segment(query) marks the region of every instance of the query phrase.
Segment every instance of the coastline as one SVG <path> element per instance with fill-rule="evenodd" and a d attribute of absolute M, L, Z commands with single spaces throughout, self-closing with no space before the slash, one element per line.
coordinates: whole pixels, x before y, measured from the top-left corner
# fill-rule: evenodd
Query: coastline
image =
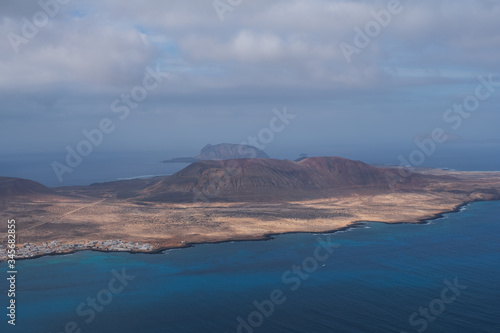
<path fill-rule="evenodd" d="M 457 205 L 452 209 L 436 213 L 429 217 L 424 217 L 415 222 L 404 221 L 394 222 L 361 220 L 353 221 L 344 226 L 332 229 L 309 231 L 289 231 L 272 233 L 267 233 L 260 235 L 250 236 L 247 238 L 229 238 L 221 240 L 211 241 L 189 242 L 187 241 L 177 246 L 165 246 L 155 247 L 149 250 L 120 250 L 105 248 L 92 248 L 70 249 L 66 251 L 57 251 L 49 253 L 37 253 L 26 257 L 15 257 L 15 260 L 22 260 L 35 259 L 47 256 L 53 256 L 74 254 L 83 251 L 90 251 L 106 253 L 112 253 L 125 252 L 131 254 L 160 254 L 166 251 L 174 249 L 180 249 L 193 247 L 197 245 L 210 244 L 218 244 L 232 242 L 265 241 L 273 240 L 276 236 L 290 234 L 313 234 L 320 233 L 331 234 L 358 228 L 362 227 L 369 223 L 398 224 L 429 224 L 430 221 L 436 220 L 444 217 L 448 214 L 457 213 L 461 212 L 463 208 L 476 202 L 495 201 L 500 201 L 500 199 L 495 200 L 491 200 L 473 199 L 475 200 L 466 201 Z M 0 258 L 0 263 L 8 260 Z"/>
<path fill-rule="evenodd" d="M 131 254 L 137 254 L 141 253 L 150 254 L 155 254 L 174 249 L 180 249 L 193 247 L 197 245 L 212 244 L 219 244 L 231 242 L 267 241 L 273 240 L 276 236 L 292 234 L 316 234 L 320 233 L 325 234 L 332 234 L 359 228 L 366 226 L 367 223 L 379 223 L 391 225 L 408 224 L 429 224 L 430 221 L 437 220 L 443 218 L 445 215 L 455 213 L 460 213 L 464 207 L 465 207 L 476 202 L 500 201 L 500 199 L 496 200 L 473 200 L 457 205 L 454 209 L 438 213 L 429 218 L 423 218 L 416 222 L 395 222 L 373 221 L 354 221 L 346 226 L 333 229 L 329 229 L 322 231 L 294 231 L 263 234 L 260 238 L 238 239 L 231 239 L 209 242 L 211 241 L 201 242 L 187 242 L 182 246 L 164 247 L 148 252 L 139 252 L 125 251 Z M 117 253 L 121 251 L 113 251 Z M 107 251 L 99 251 L 102 252 L 109 252 Z"/>

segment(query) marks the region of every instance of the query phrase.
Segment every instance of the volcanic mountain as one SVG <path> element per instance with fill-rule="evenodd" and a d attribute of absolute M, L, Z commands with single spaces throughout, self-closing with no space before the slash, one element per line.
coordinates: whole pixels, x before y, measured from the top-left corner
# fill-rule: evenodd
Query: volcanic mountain
<path fill-rule="evenodd" d="M 7 177 L 0 177 L 0 197 L 13 196 L 20 196 L 43 195 L 52 195 L 56 194 L 54 191 L 43 185 L 37 182 L 31 180 L 19 178 Z"/>
<path fill-rule="evenodd" d="M 43 243 L 58 240 L 62 243 L 86 243 L 90 240 L 103 241 L 117 239 L 154 244 L 155 250 L 184 246 L 188 243 L 198 243 L 234 240 L 267 239 L 269 234 L 293 232 L 323 232 L 348 227 L 357 221 L 404 222 L 417 222 L 439 216 L 469 202 L 481 200 L 500 200 L 500 172 L 461 172 L 433 169 L 415 169 L 411 172 L 394 168 L 377 168 L 364 163 L 337 157 L 314 157 L 296 161 L 255 158 L 196 162 L 173 175 L 144 179 L 123 180 L 85 186 L 68 186 L 49 189 L 33 181 L 15 178 L 0 178 L 0 219 L 22 218 L 23 242 Z"/>
<path fill-rule="evenodd" d="M 221 160 L 232 159 L 255 158 L 270 158 L 264 151 L 253 146 L 240 144 L 233 144 L 223 143 L 215 145 L 208 144 L 203 148 L 198 156 L 194 157 L 199 160 Z"/>
<path fill-rule="evenodd" d="M 163 161 L 165 163 L 192 163 L 203 160 L 226 160 L 233 159 L 256 158 L 270 158 L 264 151 L 253 146 L 240 144 L 223 143 L 215 145 L 207 144 L 196 157 L 181 157 Z"/>
<path fill-rule="evenodd" d="M 388 190 L 392 180 L 397 178 L 397 170 L 393 169 L 376 168 L 362 162 L 350 160 L 338 157 L 312 157 L 297 162 L 288 160 L 264 159 L 241 159 L 214 161 L 202 161 L 194 163 L 173 175 L 164 179 L 142 191 L 142 199 L 146 201 L 177 202 L 218 201 L 224 202 L 263 201 L 279 201 L 302 200 L 348 194 L 354 191 L 361 193 Z M 411 174 L 395 184 L 399 188 L 417 185 L 422 185 L 428 181 L 426 177 L 418 174 Z"/>

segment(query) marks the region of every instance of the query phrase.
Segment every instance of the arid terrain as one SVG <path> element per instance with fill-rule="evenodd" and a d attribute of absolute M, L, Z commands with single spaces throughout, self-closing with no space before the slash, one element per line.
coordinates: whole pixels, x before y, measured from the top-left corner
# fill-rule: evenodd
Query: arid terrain
<path fill-rule="evenodd" d="M 360 221 L 399 222 L 418 222 L 453 210 L 466 203 L 479 200 L 500 200 L 500 172 L 458 172 L 430 169 L 421 169 L 397 178 L 398 168 L 376 168 L 359 162 L 336 158 L 312 158 L 299 162 L 283 161 L 266 159 L 240 160 L 227 172 L 230 161 L 196 162 L 173 176 L 95 184 L 88 186 L 66 187 L 48 189 L 37 183 L 23 179 L 1 178 L 0 187 L 1 220 L 15 219 L 18 244 L 57 241 L 64 243 L 80 243 L 118 239 L 151 244 L 155 250 L 185 246 L 190 243 L 213 242 L 232 240 L 261 239 L 271 234 L 291 232 L 318 232 L 339 229 Z M 265 186 L 271 182 L 271 190 Z"/>

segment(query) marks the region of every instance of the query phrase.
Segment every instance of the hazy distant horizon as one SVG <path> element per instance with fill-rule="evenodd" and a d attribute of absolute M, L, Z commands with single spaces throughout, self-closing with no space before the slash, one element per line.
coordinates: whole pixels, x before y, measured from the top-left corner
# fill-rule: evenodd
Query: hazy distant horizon
<path fill-rule="evenodd" d="M 450 0 L 402 2 L 390 17 L 380 18 L 389 11 L 389 2 L 308 0 L 290 1 L 246 1 L 221 15 L 210 1 L 98 1 L 75 0 L 53 8 L 49 19 L 30 33 L 34 17 L 43 17 L 45 9 L 35 2 L 3 2 L 0 9 L 0 91 L 2 103 L 0 129 L 0 152 L 64 152 L 67 146 L 74 147 L 86 137 L 81 133 L 98 128 L 102 119 L 112 119 L 114 128 L 93 151 L 155 150 L 166 149 L 193 151 L 207 143 L 229 142 L 238 143 L 268 127 L 274 110 L 285 108 L 297 117 L 271 139 L 268 150 L 313 149 L 327 153 L 328 146 L 374 144 L 394 146 L 428 136 L 436 128 L 443 128 L 449 136 L 448 142 L 500 142 L 499 122 L 500 43 L 496 33 L 500 30 L 500 6 L 498 2 L 465 0 L 458 6 Z M 446 115 L 447 111 L 476 93 L 477 86 L 489 78 L 494 82 L 494 91 L 468 116 Z M 379 29 L 369 39 L 358 32 L 378 24 Z M 345 46 L 357 47 L 354 53 L 346 54 Z M 491 87 L 482 88 L 481 95 L 486 94 Z"/>
<path fill-rule="evenodd" d="M 64 161 L 66 155 L 60 152 L 46 153 L 0 153 L 0 176 L 18 177 L 34 180 L 51 187 L 81 185 L 144 176 L 152 176 L 172 174 L 183 168 L 188 164 L 171 164 L 161 163 L 162 160 L 178 157 L 187 157 L 197 155 L 202 146 L 188 150 L 153 150 L 131 151 L 96 151 L 82 162 L 72 173 L 65 175 L 63 183 L 59 182 L 51 167 L 51 163 L 55 160 Z M 353 145 L 333 146 L 329 149 L 322 149 L 315 147 L 308 149 L 294 149 L 284 150 L 279 147 L 268 147 L 265 151 L 271 158 L 295 160 L 301 154 L 306 154 L 310 157 L 315 156 L 338 156 L 356 160 L 360 160 L 369 164 L 390 165 L 401 165 L 398 159 L 399 155 L 407 156 L 416 148 L 410 143 L 399 147 L 377 146 L 360 146 Z M 450 144 L 439 147 L 435 154 L 426 159 L 422 167 L 449 168 L 464 171 L 500 171 L 500 157 L 497 153 L 500 148 L 500 144 Z"/>
<path fill-rule="evenodd" d="M 495 153 L 500 145 L 500 112 L 500 43 L 496 33 L 500 30 L 500 6 L 499 2 L 464 0 L 459 7 L 451 0 L 417 1 L 269 0 L 236 1 L 229 7 L 209 1 L 136 1 L 98 0 L 51 1 L 39 2 L 3 2 L 0 7 L 0 69 L 0 98 L 2 102 L 0 129 L 0 175 L 25 177 L 53 185 L 82 184 L 92 180 L 113 180 L 108 176 L 98 174 L 98 165 L 118 165 L 129 156 L 144 156 L 150 167 L 118 171 L 128 177 L 171 172 L 175 167 L 163 168 L 155 163 L 172 157 L 195 156 L 206 144 L 229 143 L 254 145 L 277 159 L 295 159 L 301 154 L 312 156 L 339 156 L 371 163 L 473 169 L 500 169 Z"/>

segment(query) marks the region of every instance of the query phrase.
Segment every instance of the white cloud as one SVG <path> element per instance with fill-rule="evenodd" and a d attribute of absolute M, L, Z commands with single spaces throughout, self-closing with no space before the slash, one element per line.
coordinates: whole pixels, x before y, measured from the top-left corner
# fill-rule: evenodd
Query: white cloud
<path fill-rule="evenodd" d="M 441 73 L 452 71 L 464 66 L 468 72 L 500 71 L 498 60 L 500 56 L 500 4 L 487 0 L 462 0 L 459 5 L 453 0 L 427 0 L 403 2 L 404 9 L 361 53 L 353 55 L 353 63 L 346 62 L 339 46 L 340 42 L 353 43 L 355 26 L 361 28 L 373 18 L 370 13 L 387 7 L 387 1 L 307 0 L 247 0 L 230 12 L 224 22 L 220 21 L 210 0 L 153 0 L 146 2 L 135 0 L 74 0 L 68 5 L 17 54 L 12 51 L 7 38 L 0 38 L 0 89 L 4 91 L 49 89 L 65 85 L 77 91 L 117 91 L 140 81 L 147 65 L 159 63 L 166 69 L 176 73 L 170 81 L 169 91 L 194 93 L 211 87 L 216 90 L 243 87 L 257 91 L 267 86 L 285 90 L 291 87 L 319 91 L 342 89 L 377 89 L 411 84 L 420 85 L 422 81 L 412 81 L 416 76 L 403 73 L 428 73 L 429 80 L 438 79 Z M 38 6 L 25 7 L 11 3 L 1 3 L 0 35 L 4 36 L 10 31 L 20 31 L 22 16 L 31 17 Z M 387 68 L 406 68 L 397 74 Z"/>

